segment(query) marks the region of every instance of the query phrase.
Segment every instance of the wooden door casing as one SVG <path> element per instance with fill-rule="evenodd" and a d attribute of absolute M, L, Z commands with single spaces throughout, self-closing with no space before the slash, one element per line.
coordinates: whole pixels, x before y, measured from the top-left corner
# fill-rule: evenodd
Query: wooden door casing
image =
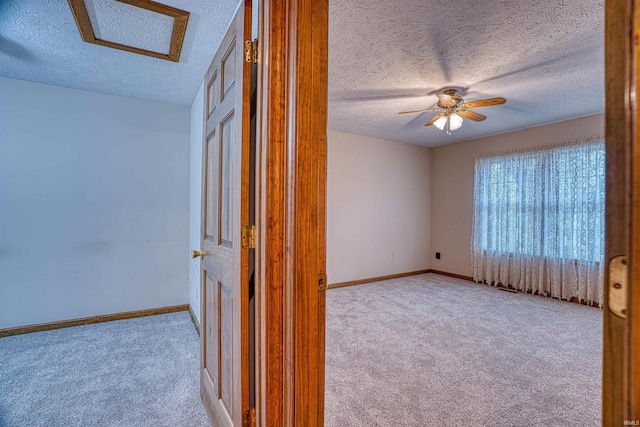
<path fill-rule="evenodd" d="M 204 137 L 203 145 L 202 246 L 204 253 L 201 264 L 201 393 L 204 404 L 214 425 L 219 426 L 242 426 L 249 406 L 248 310 L 249 304 L 248 249 L 242 249 L 241 228 L 249 222 L 250 114 L 251 65 L 244 62 L 244 42 L 251 30 L 251 1 L 245 1 L 238 10 L 205 76 Z"/>
<path fill-rule="evenodd" d="M 633 126 L 631 139 L 632 165 L 631 183 L 632 191 L 631 200 L 632 212 L 631 217 L 632 231 L 630 237 L 631 243 L 629 280 L 632 285 L 630 289 L 631 293 L 629 305 L 630 321 L 629 345 L 630 351 L 630 388 L 629 392 L 630 408 L 630 420 L 640 420 L 640 312 L 640 265 L 640 139 L 640 121 L 638 105 L 638 88 L 640 88 L 640 1 L 635 0 L 633 4 L 633 23 L 632 40 L 634 40 L 632 56 L 632 63 L 634 79 L 632 87 L 633 92 L 631 105 Z"/>
<path fill-rule="evenodd" d="M 258 112 L 257 176 L 258 272 L 256 276 L 257 332 L 257 423 L 261 426 L 322 426 L 324 421 L 324 390 L 325 292 L 320 286 L 320 280 L 326 272 L 326 243 L 325 239 L 328 57 L 328 0 L 261 0 L 259 21 Z"/>
<path fill-rule="evenodd" d="M 631 213 L 630 197 L 632 193 L 631 178 L 633 137 L 631 106 L 635 87 L 632 76 L 633 50 L 633 27 L 632 0 L 607 0 L 605 5 L 606 11 L 605 36 L 606 124 L 606 256 L 607 264 L 605 272 L 609 270 L 609 263 L 615 256 L 628 256 L 628 265 L 633 266 L 636 262 L 631 251 L 632 232 L 630 227 Z M 636 306 L 629 305 L 627 319 L 623 319 L 615 315 L 608 307 L 609 277 L 605 274 L 605 297 L 603 341 L 603 380 L 602 421 L 605 426 L 623 425 L 625 420 L 635 420 L 638 415 L 631 404 L 629 379 L 632 369 L 629 343 L 633 341 L 630 332 L 630 323 L 636 314 Z M 628 303 L 633 304 L 633 268 L 628 268 Z"/>

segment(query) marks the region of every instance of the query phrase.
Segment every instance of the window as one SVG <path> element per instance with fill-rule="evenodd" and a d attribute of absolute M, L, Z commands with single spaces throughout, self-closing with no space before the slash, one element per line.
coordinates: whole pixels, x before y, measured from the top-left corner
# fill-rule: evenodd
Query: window
<path fill-rule="evenodd" d="M 479 268 L 478 279 L 487 280 L 487 270 L 498 272 L 503 276 L 511 276 L 509 280 L 522 280 L 521 275 L 533 274 L 530 269 L 539 269 L 535 273 L 548 278 L 550 265 L 560 268 L 560 264 L 594 264 L 598 269 L 604 258 L 605 192 L 605 151 L 603 141 L 564 146 L 533 152 L 526 152 L 495 157 L 477 158 L 475 164 L 473 241 L 474 279 Z M 506 277 L 495 278 L 495 274 L 489 274 L 492 281 L 499 280 L 506 284 Z M 515 268 L 520 270 L 516 278 L 512 272 Z"/>

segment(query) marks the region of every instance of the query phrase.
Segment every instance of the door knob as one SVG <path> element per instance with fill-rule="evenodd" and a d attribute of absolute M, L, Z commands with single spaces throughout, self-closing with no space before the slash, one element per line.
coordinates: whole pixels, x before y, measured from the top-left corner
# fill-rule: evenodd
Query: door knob
<path fill-rule="evenodd" d="M 201 251 L 193 250 L 192 253 L 192 258 L 194 258 L 194 259 L 199 257 L 202 258 L 204 257 L 206 253 L 205 251 Z"/>

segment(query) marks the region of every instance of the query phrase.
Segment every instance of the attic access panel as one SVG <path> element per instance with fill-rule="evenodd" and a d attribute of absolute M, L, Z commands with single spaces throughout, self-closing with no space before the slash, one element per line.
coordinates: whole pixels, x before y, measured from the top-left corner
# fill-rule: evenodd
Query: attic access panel
<path fill-rule="evenodd" d="M 68 0 L 71 9 L 83 41 L 103 46 L 175 62 L 179 61 L 189 16 L 188 12 L 149 0 L 112 0 L 108 3 L 104 0 Z"/>

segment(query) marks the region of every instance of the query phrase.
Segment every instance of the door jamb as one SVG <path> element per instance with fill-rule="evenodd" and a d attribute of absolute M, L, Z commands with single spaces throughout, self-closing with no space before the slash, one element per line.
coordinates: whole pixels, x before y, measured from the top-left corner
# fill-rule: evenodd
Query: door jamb
<path fill-rule="evenodd" d="M 324 419 L 324 352 L 325 292 L 318 286 L 319 279 L 326 277 L 325 209 L 326 163 L 328 29 L 328 0 L 260 0 L 259 11 L 257 161 L 257 193 L 256 208 L 258 229 L 256 259 L 256 304 L 257 394 L 256 404 L 257 426 L 322 426 Z"/>
<path fill-rule="evenodd" d="M 630 257 L 628 282 L 632 285 L 629 289 L 629 313 L 630 329 L 628 339 L 629 353 L 629 386 L 628 395 L 630 410 L 630 419 L 640 421 L 640 316 L 637 311 L 640 307 L 640 260 L 638 256 L 640 252 L 640 139 L 640 121 L 638 109 L 638 89 L 640 85 L 640 49 L 638 41 L 640 40 L 640 4 L 639 0 L 634 0 L 629 18 L 629 25 L 632 29 L 632 33 L 630 43 L 633 47 L 629 59 L 631 63 L 631 77 L 630 88 L 632 95 L 629 106 L 632 125 L 629 143 L 632 154 L 631 159 L 631 198 L 630 202 L 631 214 Z"/>
<path fill-rule="evenodd" d="M 634 357 L 633 347 L 640 342 L 633 337 L 638 334 L 638 328 L 631 328 L 640 318 L 636 313 L 638 305 L 634 302 L 640 302 L 638 292 L 634 292 L 639 278 L 634 251 L 639 245 L 637 221 L 640 207 L 638 203 L 640 176 L 634 181 L 634 162 L 632 154 L 638 155 L 639 146 L 634 126 L 637 126 L 636 114 L 635 53 L 637 47 L 635 43 L 634 9 L 639 0 L 606 0 L 605 7 L 606 154 L 606 189 L 606 261 L 604 292 L 602 416 L 603 425 L 623 425 L 624 421 L 640 420 L 639 406 L 634 405 L 633 388 L 638 388 L 638 372 Z M 627 318 L 623 319 L 613 314 L 608 305 L 609 291 L 609 263 L 615 256 L 627 256 L 627 284 L 627 299 L 628 303 Z"/>

